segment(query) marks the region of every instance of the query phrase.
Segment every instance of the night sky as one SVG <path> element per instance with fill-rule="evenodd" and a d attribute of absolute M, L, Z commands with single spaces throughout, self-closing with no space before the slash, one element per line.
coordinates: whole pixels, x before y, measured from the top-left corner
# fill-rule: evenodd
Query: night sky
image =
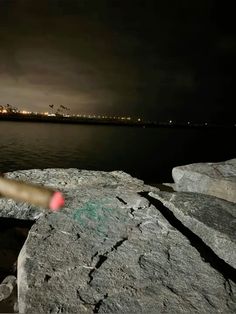
<path fill-rule="evenodd" d="M 0 0 L 0 104 L 16 104 L 21 109 L 45 112 L 50 104 L 70 106 L 72 113 L 120 114 L 144 117 L 150 119 L 163 121 L 167 119 L 222 122 L 235 122 L 233 111 L 235 103 L 234 81 L 236 44 L 233 29 L 235 19 L 232 7 L 226 2 L 204 0 L 192 1 L 187 0 L 161 1 L 136 0 L 132 1 L 84 0 L 20 0 L 16 1 Z"/>

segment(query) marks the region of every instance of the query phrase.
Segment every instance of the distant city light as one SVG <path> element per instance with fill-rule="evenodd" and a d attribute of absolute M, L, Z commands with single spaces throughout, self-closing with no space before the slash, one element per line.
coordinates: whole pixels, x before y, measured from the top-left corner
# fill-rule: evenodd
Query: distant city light
<path fill-rule="evenodd" d="M 143 125 L 145 128 L 145 125 L 150 125 L 161 126 L 168 125 L 171 127 L 185 126 L 196 127 L 194 126 L 201 127 L 208 127 L 206 128 L 217 126 L 224 126 L 220 124 L 209 122 L 200 121 L 199 123 L 190 121 L 179 122 L 171 119 L 166 121 L 158 121 L 146 120 L 142 117 L 134 117 L 122 115 L 113 116 L 115 115 L 96 114 L 92 113 L 88 114 L 83 114 L 67 113 L 61 111 L 63 110 L 58 110 L 54 109 L 55 111 L 54 113 L 53 110 L 42 112 L 33 112 L 25 110 L 20 110 L 12 105 L 8 104 L 6 105 L 2 104 L 4 105 L 0 105 L 0 115 L 2 115 L 2 119 L 6 119 L 8 117 L 15 115 L 16 117 L 20 115 L 43 116 L 52 117 L 51 121 L 52 120 L 60 119 L 60 117 L 64 117 L 69 118 L 74 121 L 74 117 L 78 117 L 78 124 L 80 120 L 91 120 L 91 123 L 95 122 L 99 122 L 99 120 L 105 120 L 100 123 L 108 123 L 114 122 L 114 124 L 119 124 L 119 120 L 121 120 L 123 125 L 127 124 L 128 125 L 132 124 Z M 236 127 L 236 122 L 229 125 L 232 127 Z M 67 107 L 63 107 L 67 110 Z M 44 120 L 50 120 L 49 118 Z M 52 108 L 54 107 L 48 106 Z M 55 119 L 52 118 L 55 117 Z"/>

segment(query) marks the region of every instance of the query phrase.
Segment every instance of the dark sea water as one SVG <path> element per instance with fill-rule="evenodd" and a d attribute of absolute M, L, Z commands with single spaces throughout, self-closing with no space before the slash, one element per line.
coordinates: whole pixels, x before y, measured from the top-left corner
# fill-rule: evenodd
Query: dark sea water
<path fill-rule="evenodd" d="M 0 121 L 0 172 L 12 171 L 21 169 L 40 168 L 74 168 L 100 170 L 122 170 L 148 182 L 171 182 L 171 169 L 175 166 L 195 162 L 220 161 L 236 157 L 236 129 L 189 129 L 126 127 L 91 125 L 54 124 L 46 123 L 13 122 Z"/>

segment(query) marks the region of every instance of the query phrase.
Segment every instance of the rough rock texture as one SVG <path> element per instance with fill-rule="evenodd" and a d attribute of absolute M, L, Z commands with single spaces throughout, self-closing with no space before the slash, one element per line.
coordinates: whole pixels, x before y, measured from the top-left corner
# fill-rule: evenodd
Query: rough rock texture
<path fill-rule="evenodd" d="M 175 183 L 175 191 L 195 192 L 212 195 L 236 203 L 236 159 L 232 159 L 227 161 L 218 163 L 197 163 L 184 166 L 175 167 L 172 171 L 172 175 Z"/>
<path fill-rule="evenodd" d="M 154 193 L 152 191 L 149 195 L 161 201 L 163 205 L 170 209 L 173 213 L 182 223 L 196 234 L 221 258 L 235 268 L 236 268 L 236 204 L 217 198 L 211 196 L 194 193 L 187 193 L 181 192 L 177 193 L 159 192 Z"/>
<path fill-rule="evenodd" d="M 2 282 L 0 285 L 0 301 L 7 299 L 11 294 L 16 284 L 16 277 L 11 275 L 12 276 L 7 276 Z"/>
<path fill-rule="evenodd" d="M 150 186 L 145 186 L 142 180 L 139 180 L 121 171 L 106 172 L 100 171 L 91 171 L 75 169 L 48 169 L 50 168 L 42 170 L 36 169 L 11 172 L 5 174 L 6 177 L 18 180 L 27 181 L 37 184 L 41 184 L 53 188 L 62 190 L 64 192 L 66 199 L 66 205 L 73 206 L 73 203 L 76 202 L 76 206 L 80 205 L 80 199 L 82 204 L 87 200 L 83 198 L 87 196 L 87 187 L 89 187 L 89 193 L 99 196 L 102 188 L 106 187 L 115 188 L 119 191 L 119 189 L 130 191 L 143 191 L 143 189 L 150 190 L 158 190 Z M 25 203 L 17 203 L 10 199 L 0 198 L 0 217 L 24 219 L 27 220 L 35 220 L 46 213 L 44 209 L 38 207 L 26 205 Z M 67 211 L 71 209 L 66 207 Z M 84 190 L 86 195 L 83 195 Z"/>
<path fill-rule="evenodd" d="M 66 207 L 58 213 L 43 213 L 43 211 L 20 204 L 15 212 L 19 217 L 32 219 L 39 217 L 30 232 L 18 259 L 18 296 L 20 313 L 171 313 L 236 313 L 236 287 L 234 273 L 223 271 L 208 260 L 208 254 L 203 253 L 201 248 L 175 225 L 171 219 L 166 219 L 161 212 L 147 196 L 150 191 L 158 193 L 157 189 L 146 186 L 141 181 L 121 172 L 112 173 L 81 171 L 75 169 L 61 170 L 50 169 L 43 171 L 36 170 L 19 172 L 19 176 L 59 188 L 65 193 L 67 201 Z M 9 215 L 2 200 L 0 214 Z M 14 215 L 14 206 L 5 201 L 5 205 L 12 209 L 11 214 Z"/>

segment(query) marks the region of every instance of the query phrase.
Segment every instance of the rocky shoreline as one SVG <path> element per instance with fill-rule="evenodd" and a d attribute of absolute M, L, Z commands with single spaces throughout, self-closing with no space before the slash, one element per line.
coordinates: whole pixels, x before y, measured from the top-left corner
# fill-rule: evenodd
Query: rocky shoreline
<path fill-rule="evenodd" d="M 58 213 L 48 213 L 42 209 L 9 200 L 0 199 L 0 217 L 32 221 L 33 225 L 21 250 L 17 262 L 18 313 L 236 313 L 236 303 L 236 159 L 221 163 L 196 164 L 173 168 L 174 184 L 170 184 L 176 192 L 161 191 L 121 171 L 108 172 L 71 169 L 53 169 L 16 171 L 7 174 L 8 177 L 46 185 L 61 190 L 66 196 L 66 206 Z"/>

